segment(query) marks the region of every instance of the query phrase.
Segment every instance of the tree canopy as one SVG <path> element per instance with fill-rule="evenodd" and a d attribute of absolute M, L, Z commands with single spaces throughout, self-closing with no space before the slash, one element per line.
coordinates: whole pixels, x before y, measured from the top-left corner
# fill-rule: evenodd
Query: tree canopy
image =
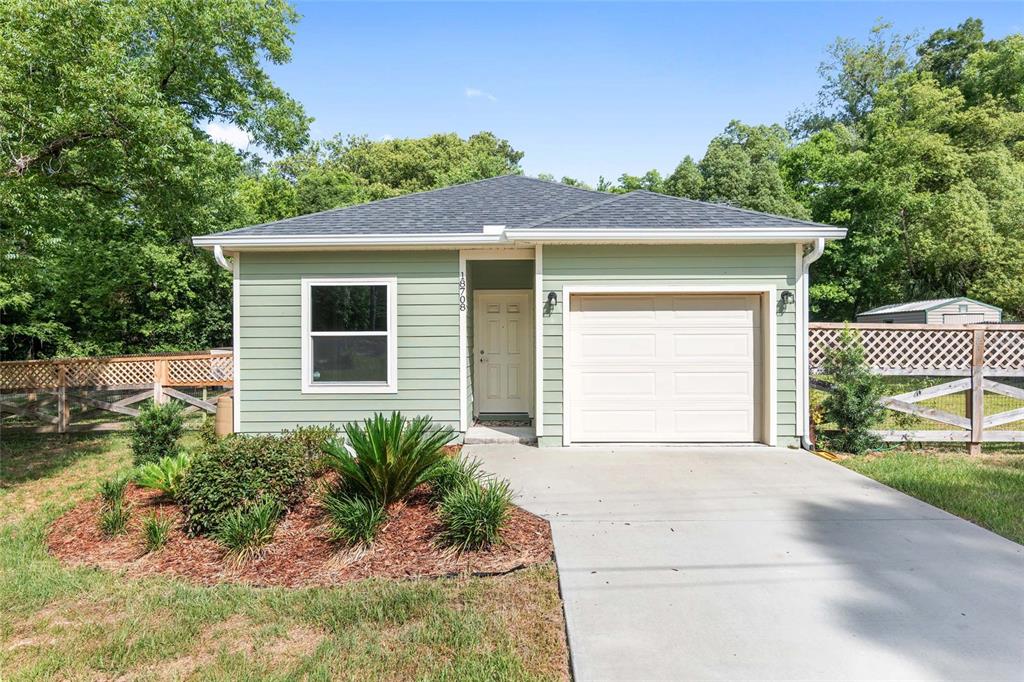
<path fill-rule="evenodd" d="M 264 65 L 288 62 L 296 13 L 285 0 L 107 0 L 0 0 L 0 328 L 4 358 L 195 349 L 230 343 L 230 277 L 189 242 L 194 235 L 520 171 L 523 153 L 492 132 L 382 140 L 353 135 L 310 141 L 308 117 L 300 104 L 273 83 Z M 850 319 L 860 309 L 911 298 L 968 295 L 1003 307 L 1012 318 L 1024 316 L 1024 35 L 987 40 L 981 20 L 970 19 L 919 40 L 880 23 L 863 42 L 841 37 L 827 49 L 819 99 L 781 125 L 731 121 L 698 159 L 685 156 L 667 177 L 657 170 L 597 182 L 597 189 L 622 193 L 639 189 L 845 226 L 850 236 L 830 245 L 815 271 L 812 298 L 819 319 Z M 236 126 L 250 135 L 261 157 L 212 140 L 204 129 L 213 122 Z M 563 184 L 586 186 L 580 180 L 563 176 Z"/>

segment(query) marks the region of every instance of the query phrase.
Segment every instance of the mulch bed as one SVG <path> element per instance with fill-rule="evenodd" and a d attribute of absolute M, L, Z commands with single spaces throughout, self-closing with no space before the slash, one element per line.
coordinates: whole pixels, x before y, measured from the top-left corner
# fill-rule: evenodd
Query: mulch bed
<path fill-rule="evenodd" d="M 423 488 L 389 510 L 390 519 L 369 550 L 345 548 L 329 540 L 327 519 L 317 502 L 324 480 L 311 484 L 308 497 L 279 522 L 273 540 L 261 555 L 239 566 L 226 559 L 224 549 L 211 539 L 187 536 L 181 529 L 182 515 L 179 508 L 152 490 L 129 485 L 126 496 L 132 512 L 128 533 L 108 539 L 99 529 L 100 498 L 87 500 L 58 519 L 48 533 L 47 542 L 50 552 L 67 566 L 87 566 L 118 571 L 130 576 L 166 575 L 203 585 L 231 582 L 259 586 L 323 586 L 370 578 L 404 579 L 467 574 L 499 574 L 551 560 L 553 549 L 549 525 L 546 521 L 516 506 L 501 533 L 503 543 L 486 550 L 459 553 L 437 545 L 435 539 L 442 528 Z M 174 521 L 166 546 L 156 552 L 146 553 L 140 528 L 145 517 L 154 512 Z"/>

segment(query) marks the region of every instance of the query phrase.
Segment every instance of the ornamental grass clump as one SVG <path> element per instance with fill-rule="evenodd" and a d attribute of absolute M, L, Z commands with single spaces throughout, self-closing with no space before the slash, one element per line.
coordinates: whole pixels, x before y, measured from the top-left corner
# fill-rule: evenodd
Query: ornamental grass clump
<path fill-rule="evenodd" d="M 171 519 L 159 516 L 154 512 L 144 519 L 142 525 L 143 536 L 144 542 L 147 552 L 153 552 L 159 550 L 166 544 L 171 527 Z"/>
<path fill-rule="evenodd" d="M 130 511 L 128 505 L 124 500 L 119 500 L 109 506 L 105 506 L 101 512 L 99 522 L 100 528 L 103 534 L 108 537 L 124 534 L 127 530 L 127 525 L 130 518 Z"/>
<path fill-rule="evenodd" d="M 176 499 L 183 480 L 188 469 L 191 464 L 191 456 L 186 453 L 182 453 L 174 456 L 164 457 L 157 461 L 144 464 L 137 468 L 134 477 L 135 482 L 138 486 L 157 490 L 172 499 Z"/>
<path fill-rule="evenodd" d="M 264 499 L 252 505 L 233 509 L 224 516 L 213 537 L 226 548 L 230 559 L 240 564 L 259 556 L 265 546 L 272 541 L 275 528 L 283 510 L 279 502 L 272 499 Z"/>
<path fill-rule="evenodd" d="M 473 482 L 450 491 L 443 499 L 438 508 L 438 514 L 444 528 L 440 537 L 441 542 L 460 551 L 485 549 L 501 542 L 500 531 L 510 516 L 513 493 L 508 482 L 504 480 L 493 480 L 485 483 Z"/>
<path fill-rule="evenodd" d="M 467 485 L 480 482 L 483 478 L 480 460 L 461 456 L 445 457 L 432 469 L 429 475 L 429 483 L 431 490 L 431 499 L 435 502 L 440 502 L 452 491 Z"/>
<path fill-rule="evenodd" d="M 886 408 L 879 403 L 884 394 L 884 385 L 881 378 L 871 373 L 864 362 L 864 351 L 859 339 L 853 331 L 848 328 L 841 334 L 839 345 L 826 353 L 821 373 L 831 378 L 832 390 L 821 403 L 822 419 L 837 426 L 837 430 L 822 435 L 823 442 L 830 448 L 843 452 L 861 454 L 880 446 L 881 440 L 873 432 L 884 420 Z"/>
<path fill-rule="evenodd" d="M 404 498 L 419 485 L 427 481 L 432 470 L 445 456 L 443 448 L 455 435 L 451 427 L 435 427 L 429 417 L 423 416 L 408 420 L 398 412 L 386 417 L 379 413 L 361 423 L 349 423 L 345 425 L 346 444 L 336 441 L 326 445 L 326 464 L 340 476 L 345 491 L 352 496 L 362 498 L 384 508 Z"/>
<path fill-rule="evenodd" d="M 109 508 L 117 504 L 123 503 L 126 490 L 129 481 L 129 477 L 122 474 L 106 480 L 100 484 L 100 494 L 104 508 Z"/>
<path fill-rule="evenodd" d="M 173 401 L 163 405 L 148 403 L 140 408 L 139 415 L 132 420 L 130 429 L 131 445 L 133 456 L 133 462 L 136 466 L 151 462 L 155 462 L 164 457 L 177 455 L 179 451 L 179 440 L 183 433 L 185 416 L 182 403 Z"/>
<path fill-rule="evenodd" d="M 356 546 L 369 547 L 389 517 L 385 508 L 366 498 L 351 495 L 342 488 L 337 487 L 325 493 L 322 504 L 330 520 L 332 539 L 348 546 Z"/>

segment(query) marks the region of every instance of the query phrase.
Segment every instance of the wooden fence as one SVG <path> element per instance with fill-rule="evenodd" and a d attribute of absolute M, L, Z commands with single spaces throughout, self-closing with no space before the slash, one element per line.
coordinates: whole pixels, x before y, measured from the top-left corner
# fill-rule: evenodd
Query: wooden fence
<path fill-rule="evenodd" d="M 1024 376 L 1024 325 L 960 325 L 811 323 L 809 333 L 809 356 L 812 388 L 827 391 L 832 387 L 820 377 L 826 350 L 839 346 L 844 328 L 852 329 L 864 347 L 866 363 L 872 372 L 880 375 L 924 378 L 941 377 L 948 381 L 882 397 L 881 403 L 890 410 L 942 425 L 941 429 L 885 429 L 878 433 L 886 441 L 953 441 L 969 443 L 972 454 L 979 452 L 981 442 L 1024 442 L 1024 430 L 1008 430 L 1007 426 L 1024 419 L 1024 405 L 986 415 L 985 392 L 1024 402 L 1024 388 L 1006 383 Z M 963 415 L 934 405 L 936 398 L 964 393 Z M 934 406 L 924 406 L 921 402 L 931 402 Z"/>
<path fill-rule="evenodd" d="M 8 362 L 0 362 L 0 421 L 5 429 L 40 432 L 106 431 L 124 428 L 124 422 L 99 422 L 94 418 L 99 411 L 135 417 L 139 412 L 134 405 L 151 398 L 160 405 L 174 398 L 187 404 L 186 411 L 215 412 L 216 406 L 208 397 L 209 389 L 229 394 L 232 386 L 233 357 L 230 352 L 213 352 L 201 353 L 85 358 Z M 200 395 L 189 394 L 186 389 L 199 389 Z M 72 423 L 73 416 L 82 423 Z"/>

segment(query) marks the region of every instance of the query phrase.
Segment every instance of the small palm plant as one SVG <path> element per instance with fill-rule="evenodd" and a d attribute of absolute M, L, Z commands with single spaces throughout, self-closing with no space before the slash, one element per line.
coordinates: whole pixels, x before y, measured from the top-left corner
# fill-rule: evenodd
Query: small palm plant
<path fill-rule="evenodd" d="M 149 462 L 139 466 L 135 473 L 135 481 L 137 485 L 148 488 L 155 489 L 172 498 L 176 498 L 182 482 L 191 462 L 191 458 L 188 454 L 182 453 L 177 455 L 164 457 L 154 462 Z"/>
<path fill-rule="evenodd" d="M 336 441 L 325 446 L 327 464 L 340 475 L 345 492 L 349 495 L 364 498 L 383 508 L 406 497 L 415 488 L 428 480 L 435 467 L 445 456 L 443 448 L 455 435 L 451 427 L 435 427 L 429 417 L 423 416 L 408 420 L 398 412 L 386 417 L 379 413 L 361 423 L 350 423 L 345 426 L 347 445 Z"/>

